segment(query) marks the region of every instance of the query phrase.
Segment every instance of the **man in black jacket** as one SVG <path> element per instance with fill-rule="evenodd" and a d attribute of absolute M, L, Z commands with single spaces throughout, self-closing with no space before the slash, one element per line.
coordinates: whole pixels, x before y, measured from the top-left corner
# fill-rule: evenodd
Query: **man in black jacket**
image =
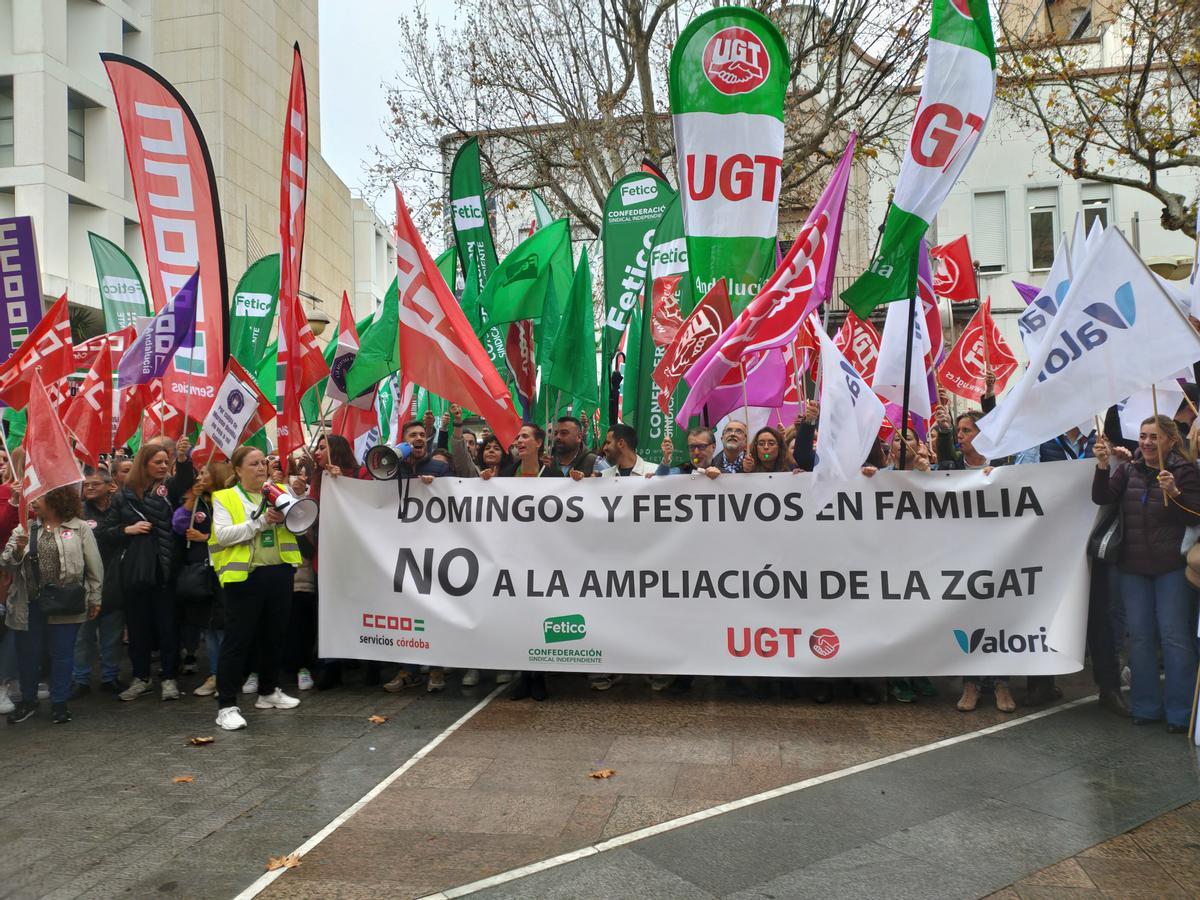
<path fill-rule="evenodd" d="M 584 442 L 584 429 L 580 420 L 572 416 L 561 416 L 556 422 L 551 463 L 546 468 L 545 477 L 570 477 L 578 480 L 583 477 L 590 477 L 593 473 L 597 454 L 588 450 Z"/>

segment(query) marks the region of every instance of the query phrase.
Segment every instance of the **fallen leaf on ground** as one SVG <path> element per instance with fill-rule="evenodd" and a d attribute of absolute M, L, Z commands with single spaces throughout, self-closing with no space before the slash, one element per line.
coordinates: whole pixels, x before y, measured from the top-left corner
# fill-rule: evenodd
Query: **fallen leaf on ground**
<path fill-rule="evenodd" d="M 196 746 L 211 744 L 215 742 L 215 738 L 211 736 L 193 736 L 188 739 L 189 743 Z"/>
<path fill-rule="evenodd" d="M 368 721 L 374 724 L 381 724 L 385 723 L 389 718 L 384 716 L 378 715 L 373 715 L 368 718 Z"/>
<path fill-rule="evenodd" d="M 605 768 L 590 773 L 590 777 L 597 779 L 609 779 L 617 774 L 616 770 L 609 768 Z"/>
<path fill-rule="evenodd" d="M 282 868 L 285 869 L 296 867 L 300 865 L 300 859 L 297 853 L 292 853 L 275 857 L 270 857 L 266 866 L 266 871 L 271 871 Z"/>
<path fill-rule="evenodd" d="M 178 776 L 173 779 L 173 783 L 178 784 L 191 783 L 195 780 L 193 776 Z"/>

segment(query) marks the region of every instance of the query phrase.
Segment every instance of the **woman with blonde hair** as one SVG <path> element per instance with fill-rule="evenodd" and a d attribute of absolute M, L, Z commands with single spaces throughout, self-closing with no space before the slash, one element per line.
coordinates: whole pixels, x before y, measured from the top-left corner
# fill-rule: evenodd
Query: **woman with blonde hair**
<path fill-rule="evenodd" d="M 283 693 L 277 683 L 288 620 L 291 612 L 295 571 L 302 561 L 297 539 L 283 524 L 283 515 L 267 502 L 263 494 L 269 471 L 266 456 L 256 448 L 242 445 L 232 455 L 233 476 L 228 487 L 213 493 L 213 525 L 209 541 L 210 558 L 225 598 L 225 632 L 217 668 L 218 725 L 228 731 L 247 727 L 236 701 L 249 660 L 253 659 L 258 678 L 256 709 L 291 709 L 301 701 Z"/>
<path fill-rule="evenodd" d="M 1186 561 L 1181 549 L 1186 526 L 1200 524 L 1200 473 L 1190 459 L 1173 420 L 1161 415 L 1148 417 L 1141 423 L 1136 453 L 1112 445 L 1105 435 L 1098 438 L 1094 450 L 1097 463 L 1091 497 L 1098 506 L 1118 502 L 1124 528 L 1117 563 L 1119 584 L 1130 638 L 1131 706 L 1133 725 L 1146 725 L 1165 720 L 1169 733 L 1187 733 L 1192 708 L 1193 686 L 1197 666 L 1195 596 L 1186 579 Z M 1165 680 L 1159 683 L 1159 652 Z"/>

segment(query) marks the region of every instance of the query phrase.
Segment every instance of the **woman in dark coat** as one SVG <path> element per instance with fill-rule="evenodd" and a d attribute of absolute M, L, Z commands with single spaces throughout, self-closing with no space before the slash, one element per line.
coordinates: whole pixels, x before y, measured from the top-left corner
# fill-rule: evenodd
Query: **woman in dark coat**
<path fill-rule="evenodd" d="M 1200 476 L 1195 463 L 1188 458 L 1174 422 L 1166 415 L 1147 418 L 1141 425 L 1136 453 L 1111 445 L 1105 436 L 1097 440 L 1094 450 L 1097 464 L 1092 491 L 1093 501 L 1100 505 L 1119 503 L 1124 525 L 1118 565 L 1119 583 L 1130 635 L 1131 705 L 1134 725 L 1145 725 L 1166 719 L 1169 733 L 1187 733 L 1197 666 L 1195 596 L 1185 577 L 1186 563 L 1181 548 L 1186 527 L 1200 523 Z M 1161 650 L 1166 690 L 1160 682 L 1158 657 Z"/>
<path fill-rule="evenodd" d="M 122 700 L 133 700 L 150 690 L 150 664 L 156 636 L 161 666 L 161 695 L 163 700 L 179 699 L 178 683 L 179 646 L 173 595 L 170 586 L 176 555 L 176 545 L 172 527 L 173 504 L 170 499 L 167 481 L 170 471 L 170 452 L 158 442 L 147 442 L 139 449 L 125 485 L 114 497 L 125 548 L 120 563 L 120 581 L 125 607 L 133 676 L 129 687 L 119 695 Z"/>

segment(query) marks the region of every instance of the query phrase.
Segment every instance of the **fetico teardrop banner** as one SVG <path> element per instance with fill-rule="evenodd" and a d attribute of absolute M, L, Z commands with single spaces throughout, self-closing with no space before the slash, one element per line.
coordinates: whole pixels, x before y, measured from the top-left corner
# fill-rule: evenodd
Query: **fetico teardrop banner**
<path fill-rule="evenodd" d="M 614 184 L 606 199 L 602 229 L 605 310 L 602 333 L 601 432 L 608 427 L 610 383 L 613 359 L 625 336 L 633 314 L 640 304 L 644 289 L 649 285 L 650 251 L 654 241 L 655 230 L 668 205 L 677 195 L 665 181 L 643 172 L 627 174 Z"/>
<path fill-rule="evenodd" d="M 791 60 L 778 29 L 763 14 L 742 7 L 721 7 L 695 18 L 679 37 L 670 60 L 669 91 L 693 294 L 703 297 L 718 278 L 726 278 L 734 314 L 740 312 L 757 293 L 774 264 L 784 136 L 783 108 Z"/>
<path fill-rule="evenodd" d="M 1054 674 L 1078 671 L 1083 665 L 1089 580 L 1086 544 L 1097 514 L 1085 496 L 1095 468 L 1091 461 L 1071 461 L 961 472 L 888 472 L 836 482 L 828 505 L 811 502 L 812 474 L 582 479 L 415 479 L 404 494 L 384 482 L 337 478 L 321 486 L 320 656 L 503 670 L 795 677 L 851 677 Z"/>
<path fill-rule="evenodd" d="M 208 148 L 196 118 L 181 94 L 159 74 L 135 59 L 102 52 L 101 57 L 111 83 L 121 125 L 146 253 L 150 291 L 155 311 L 160 312 L 197 269 L 199 278 L 194 347 L 179 352 L 163 375 L 163 395 L 168 404 L 183 410 L 189 386 L 193 399 L 188 409 L 190 418 L 203 419 L 223 379 L 228 341 L 228 288 L 221 216 L 215 178 Z"/>

